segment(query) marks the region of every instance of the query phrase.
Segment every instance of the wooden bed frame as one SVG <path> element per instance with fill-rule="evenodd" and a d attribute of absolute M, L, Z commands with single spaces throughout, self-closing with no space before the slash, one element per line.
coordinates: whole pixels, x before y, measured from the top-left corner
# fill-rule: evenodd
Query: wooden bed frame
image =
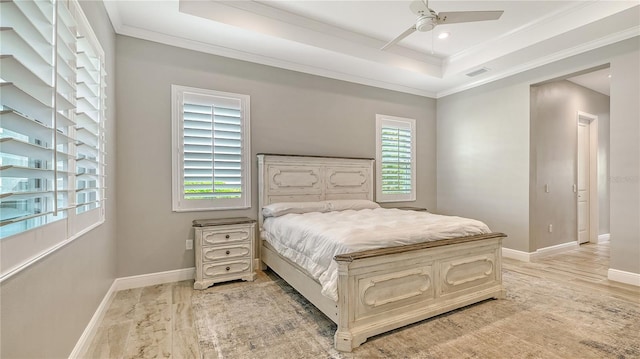
<path fill-rule="evenodd" d="M 492 233 L 483 235 L 457 238 L 339 255 L 334 258 L 338 264 L 338 303 L 322 295 L 321 286 L 300 267 L 280 255 L 260 236 L 259 256 L 264 265 L 269 267 L 338 325 L 333 342 L 337 350 L 349 352 L 363 343 L 370 337 L 490 298 L 504 298 L 501 271 L 501 244 L 504 233 Z M 259 154 L 259 209 L 271 203 L 327 200 L 332 199 L 373 199 L 374 190 L 373 181 L 374 160 L 366 159 Z M 259 229 L 262 234 L 263 216 L 259 213 Z"/>

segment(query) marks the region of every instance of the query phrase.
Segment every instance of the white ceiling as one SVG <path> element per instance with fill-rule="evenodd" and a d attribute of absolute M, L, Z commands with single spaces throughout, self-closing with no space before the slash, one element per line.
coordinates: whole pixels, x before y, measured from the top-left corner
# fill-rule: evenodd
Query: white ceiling
<path fill-rule="evenodd" d="M 598 92 L 608 96 L 610 96 L 610 70 L 608 67 L 606 68 L 572 77 L 567 79 L 568 80 L 575 83 Z"/>
<path fill-rule="evenodd" d="M 381 47 L 414 24 L 416 17 L 409 9 L 410 1 L 275 1 L 147 0 L 129 1 L 103 0 L 117 33 L 209 53 L 373 86 L 431 97 L 439 97 L 450 94 L 605 45 L 640 35 L 640 1 L 430 1 L 428 6 L 437 12 L 458 11 L 505 10 L 500 20 L 459 24 L 438 25 L 432 32 L 416 32 L 389 49 L 380 52 Z M 490 70 L 471 78 L 465 74 L 482 68 Z M 445 31 L 452 35 L 441 41 L 436 35 Z"/>

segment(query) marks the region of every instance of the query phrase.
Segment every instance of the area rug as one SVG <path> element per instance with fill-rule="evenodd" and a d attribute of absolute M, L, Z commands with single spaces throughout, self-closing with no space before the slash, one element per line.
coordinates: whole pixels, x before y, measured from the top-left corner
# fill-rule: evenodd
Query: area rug
<path fill-rule="evenodd" d="M 485 301 L 371 338 L 351 353 L 340 353 L 333 348 L 333 335 L 337 326 L 282 280 L 273 274 L 259 283 L 239 283 L 233 286 L 221 286 L 193 294 L 193 311 L 201 355 L 207 358 L 402 358 L 640 358 L 640 309 L 638 305 L 574 288 L 566 288 L 558 283 L 504 270 L 503 278 L 507 292 L 506 299 Z"/>

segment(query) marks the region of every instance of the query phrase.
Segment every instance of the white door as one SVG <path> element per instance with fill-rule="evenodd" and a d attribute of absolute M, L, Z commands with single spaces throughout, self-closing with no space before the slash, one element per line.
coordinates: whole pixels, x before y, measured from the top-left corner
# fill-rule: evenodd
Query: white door
<path fill-rule="evenodd" d="M 578 218 L 578 243 L 581 244 L 589 241 L 590 219 L 590 206 L 589 202 L 590 184 L 590 145 L 589 122 L 578 121 L 578 159 L 577 178 L 578 202 L 577 206 Z"/>

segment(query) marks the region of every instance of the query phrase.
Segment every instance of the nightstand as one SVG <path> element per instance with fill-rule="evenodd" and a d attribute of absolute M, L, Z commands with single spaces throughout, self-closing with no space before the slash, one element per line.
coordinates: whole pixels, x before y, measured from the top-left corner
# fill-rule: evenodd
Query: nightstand
<path fill-rule="evenodd" d="M 427 212 L 427 209 L 422 207 L 394 207 L 401 210 L 423 211 Z"/>
<path fill-rule="evenodd" d="M 195 258 L 196 274 L 194 289 L 205 289 L 216 283 L 238 279 L 252 282 L 255 278 L 253 262 L 256 221 L 249 218 L 241 217 L 239 218 L 193 220 L 193 226 L 195 230 Z"/>

